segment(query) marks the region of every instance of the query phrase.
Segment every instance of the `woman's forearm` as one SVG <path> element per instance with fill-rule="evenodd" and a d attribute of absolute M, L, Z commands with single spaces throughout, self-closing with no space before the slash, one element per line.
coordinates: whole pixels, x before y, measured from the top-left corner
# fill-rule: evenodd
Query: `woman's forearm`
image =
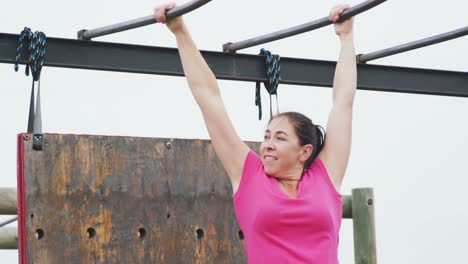
<path fill-rule="evenodd" d="M 335 73 L 333 89 L 333 98 L 334 104 L 338 103 L 353 104 L 357 83 L 357 71 L 355 50 L 353 36 L 352 32 L 346 35 L 340 36 L 341 45 L 340 54 L 338 59 L 336 68 Z"/>
<path fill-rule="evenodd" d="M 184 25 L 183 29 L 176 33 L 176 38 L 179 52 L 184 72 L 189 86 L 195 99 L 200 106 L 201 100 L 207 96 L 214 95 L 216 96 L 220 94 L 215 76 L 205 61 L 195 44 L 188 30 Z"/>

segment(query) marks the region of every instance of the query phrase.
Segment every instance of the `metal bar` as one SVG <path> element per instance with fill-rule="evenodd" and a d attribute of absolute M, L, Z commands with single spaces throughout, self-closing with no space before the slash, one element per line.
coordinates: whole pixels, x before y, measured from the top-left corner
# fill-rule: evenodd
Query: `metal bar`
<path fill-rule="evenodd" d="M 112 43 L 53 38 L 47 38 L 47 51 L 44 66 L 97 70 L 179 76 L 184 76 L 177 48 L 168 48 Z M 365 90 L 438 95 L 464 97 L 468 97 L 468 73 L 462 72 L 434 70 L 388 66 L 358 64 L 358 89 Z M 220 52 L 200 51 L 218 79 L 241 81 L 266 81 L 267 77 L 264 68 L 264 57 L 256 55 L 234 54 Z M 309 86 L 332 87 L 336 62 L 282 57 L 281 83 L 285 84 Z M 0 62 L 14 64 L 19 35 L 11 34 L 0 34 Z M 27 57 L 23 56 L 20 63 L 26 63 Z"/>
<path fill-rule="evenodd" d="M 233 53 L 239 50 L 250 47 L 269 42 L 304 33 L 313 30 L 327 26 L 332 24 L 328 16 L 323 18 L 304 24 L 272 33 L 257 37 L 234 43 L 229 42 L 223 45 L 223 51 Z M 374 7 L 386 1 L 387 0 L 369 0 L 348 9 L 343 12 L 340 17 L 339 21 L 343 21 L 349 18 L 361 13 Z"/>
<path fill-rule="evenodd" d="M 17 192 L 15 188 L 0 188 L 0 215 L 13 215 L 17 214 Z"/>
<path fill-rule="evenodd" d="M 89 40 L 93 38 L 127 30 L 145 26 L 151 24 L 158 23 L 152 15 L 124 22 L 90 30 L 82 30 L 78 32 L 78 39 L 83 40 Z M 192 11 L 211 1 L 212 0 L 195 0 L 190 2 L 174 8 L 170 10 L 166 13 L 167 19 L 170 19 L 184 14 Z"/>
<path fill-rule="evenodd" d="M 18 249 L 18 229 L 15 227 L 2 227 L 4 228 L 0 228 L 0 249 Z"/>
<path fill-rule="evenodd" d="M 1 223 L 0 222 L 0 227 L 2 227 L 13 222 L 17 221 L 18 219 L 18 217 L 14 217 L 14 218 L 8 220 Z"/>
<path fill-rule="evenodd" d="M 361 189 L 352 189 L 352 204 L 353 224 L 354 238 L 355 260 L 356 264 L 377 264 L 376 244 L 375 221 L 375 215 L 373 189 L 371 188 L 363 188 Z"/>
<path fill-rule="evenodd" d="M 468 35 L 468 26 L 463 28 L 452 31 L 423 39 L 400 45 L 378 51 L 366 54 L 361 54 L 357 56 L 357 60 L 359 63 L 363 63 L 380 58 L 389 56 L 393 55 L 407 51 L 412 50 L 431 45 L 446 41 Z"/>

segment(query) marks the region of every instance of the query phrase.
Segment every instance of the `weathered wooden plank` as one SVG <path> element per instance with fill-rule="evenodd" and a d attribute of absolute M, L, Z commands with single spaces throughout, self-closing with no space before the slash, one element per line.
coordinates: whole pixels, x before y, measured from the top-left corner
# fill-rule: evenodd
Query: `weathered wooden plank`
<path fill-rule="evenodd" d="M 27 137 L 20 138 L 23 142 L 22 148 L 24 159 L 23 170 L 25 206 L 24 214 L 25 240 L 25 259 L 32 260 L 37 263 L 87 263 L 245 263 L 243 243 L 239 238 L 239 230 L 232 207 L 232 190 L 227 177 L 209 141 L 198 140 L 135 138 L 96 136 L 55 135 L 45 134 L 43 151 L 34 151 Z M 255 149 L 258 144 L 251 143 Z"/>

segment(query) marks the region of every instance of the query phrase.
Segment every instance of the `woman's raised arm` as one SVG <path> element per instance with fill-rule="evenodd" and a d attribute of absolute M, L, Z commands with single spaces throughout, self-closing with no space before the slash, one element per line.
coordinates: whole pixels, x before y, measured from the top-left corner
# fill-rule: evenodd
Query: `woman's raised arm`
<path fill-rule="evenodd" d="M 215 76 L 207 64 L 193 41 L 187 28 L 183 21 L 182 17 L 177 17 L 166 22 L 165 12 L 175 7 L 175 4 L 169 4 L 155 8 L 154 17 L 159 21 L 166 24 L 169 29 L 173 32 L 176 38 L 179 52 L 184 72 L 191 91 L 196 101 L 200 108 L 214 148 L 230 178 L 234 191 L 237 190 L 241 178 L 244 161 L 250 149 L 238 136 L 227 114 Z"/>
<path fill-rule="evenodd" d="M 349 19 L 341 23 L 335 24 L 335 33 L 339 36 L 341 44 L 341 48 L 335 72 L 333 87 L 333 106 L 328 119 L 325 144 L 321 152 L 318 157 L 323 161 L 331 178 L 336 188 L 339 189 L 346 170 L 350 154 L 352 131 L 352 119 L 353 105 L 357 84 L 357 72 L 356 59 L 353 36 L 353 20 Z M 336 23 L 341 13 L 350 6 L 342 5 L 332 9 L 330 13 L 330 20 Z"/>

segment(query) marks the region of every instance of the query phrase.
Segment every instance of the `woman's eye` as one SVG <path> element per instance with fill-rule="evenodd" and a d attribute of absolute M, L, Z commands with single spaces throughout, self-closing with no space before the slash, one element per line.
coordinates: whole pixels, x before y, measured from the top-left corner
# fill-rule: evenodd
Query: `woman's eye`
<path fill-rule="evenodd" d="M 285 141 L 287 139 L 280 137 L 276 138 L 281 141 Z"/>
<path fill-rule="evenodd" d="M 264 137 L 264 141 L 265 140 L 269 139 L 269 136 L 265 135 Z"/>

